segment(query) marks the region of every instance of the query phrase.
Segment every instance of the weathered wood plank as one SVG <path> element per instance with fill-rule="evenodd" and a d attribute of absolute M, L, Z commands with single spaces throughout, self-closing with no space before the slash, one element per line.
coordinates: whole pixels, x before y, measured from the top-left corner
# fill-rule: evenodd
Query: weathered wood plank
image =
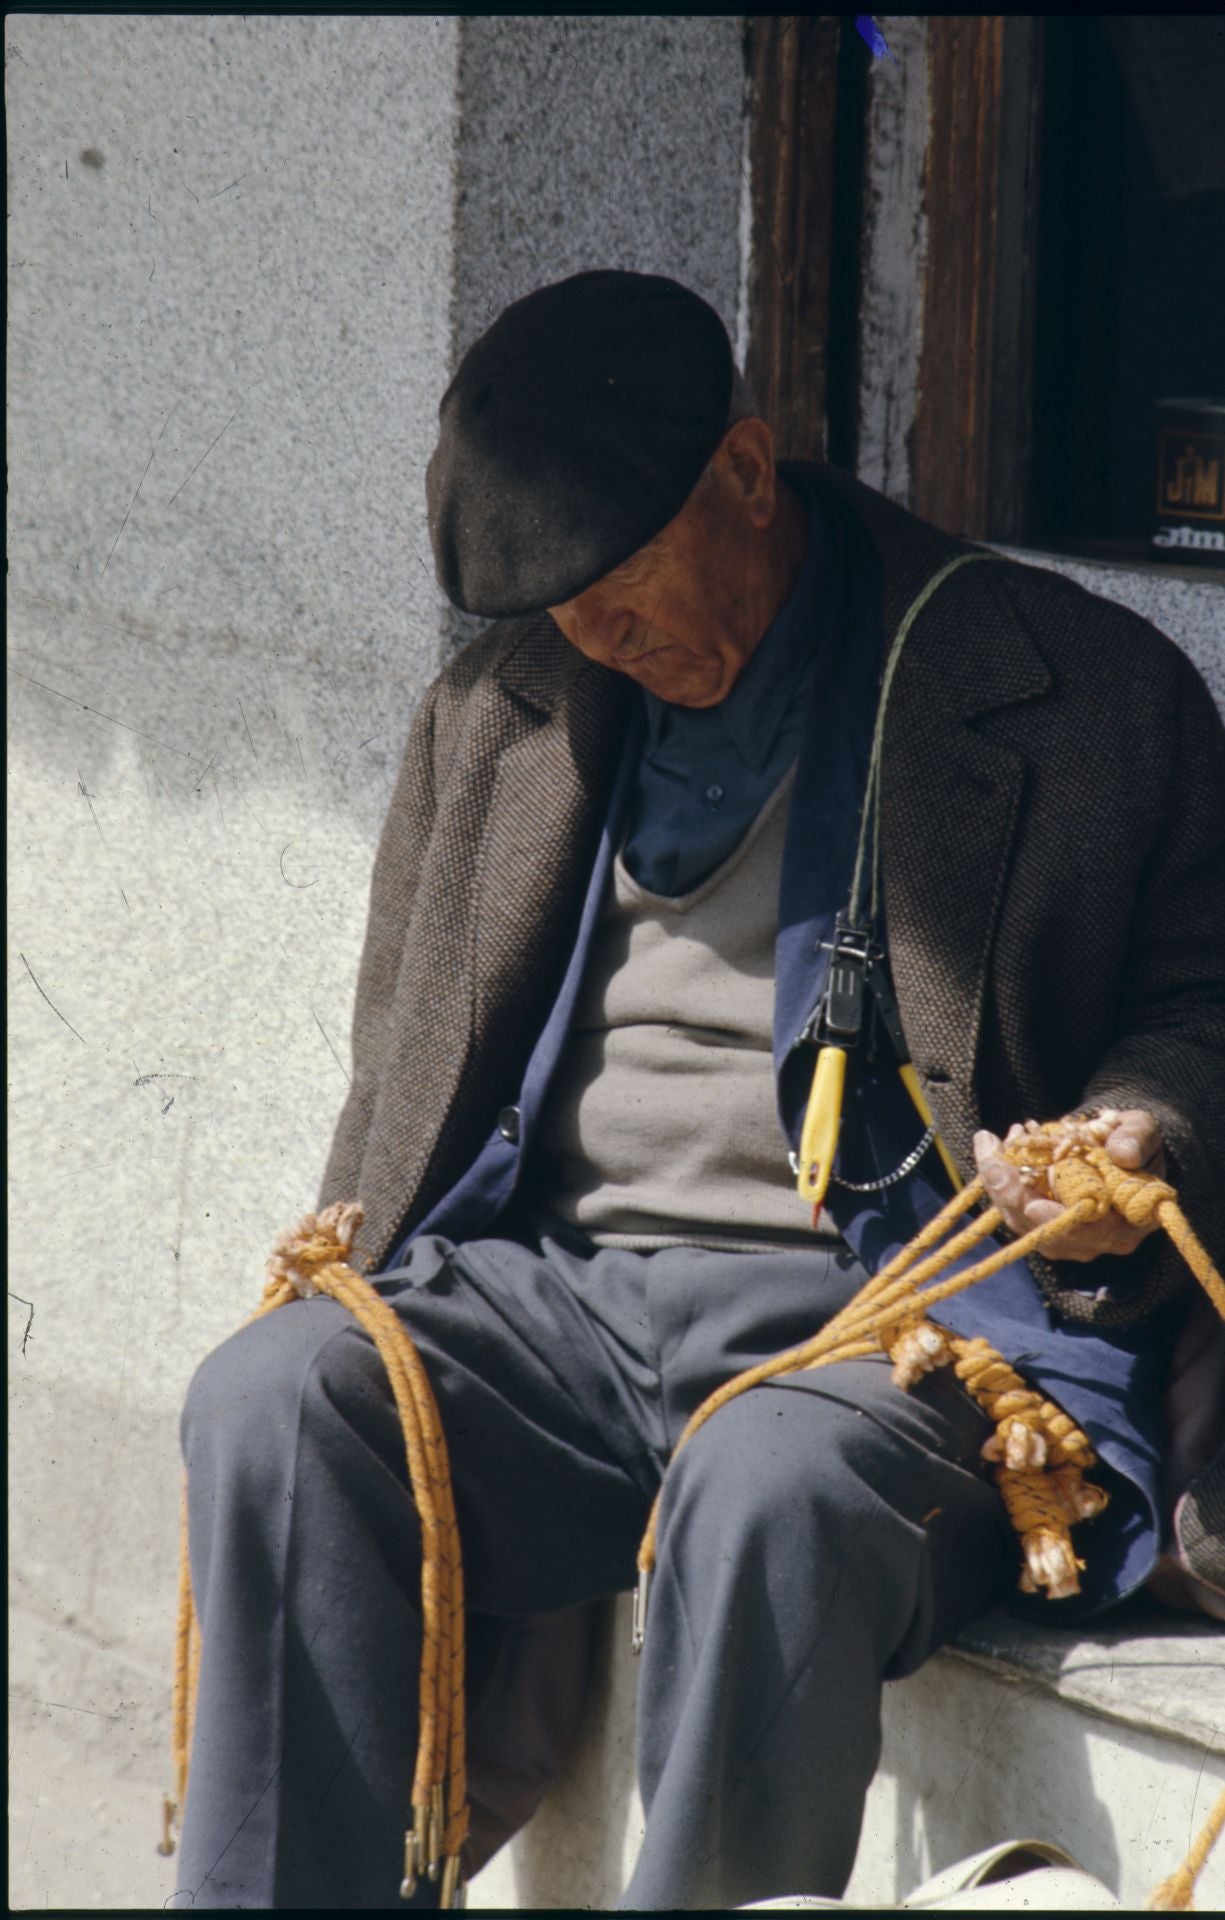
<path fill-rule="evenodd" d="M 1028 475 L 1040 23 L 1030 17 L 943 16 L 929 22 L 930 128 L 925 194 L 927 237 L 922 346 L 914 442 L 913 492 L 916 511 L 945 529 L 975 538 L 1023 538 Z"/>
<path fill-rule="evenodd" d="M 825 451 L 833 195 L 838 21 L 831 17 L 760 16 L 750 23 L 752 236 L 748 378 L 766 416 L 774 426 L 780 455 L 798 458 L 820 457 Z"/>

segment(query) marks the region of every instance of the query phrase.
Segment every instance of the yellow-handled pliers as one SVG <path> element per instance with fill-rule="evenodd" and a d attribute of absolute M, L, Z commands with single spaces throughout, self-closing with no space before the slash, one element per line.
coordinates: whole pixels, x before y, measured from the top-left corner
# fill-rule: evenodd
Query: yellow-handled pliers
<path fill-rule="evenodd" d="M 843 1105 L 848 1051 L 858 1043 L 863 1024 L 865 988 L 870 991 L 880 1018 L 893 1045 L 900 1078 L 937 1151 L 955 1192 L 964 1185 L 938 1129 L 909 1054 L 884 957 L 865 929 L 851 926 L 838 917 L 826 991 L 817 1015 L 806 1030 L 821 1040 L 802 1131 L 797 1174 L 798 1194 L 818 1210 L 827 1191 L 836 1152 Z"/>
<path fill-rule="evenodd" d="M 827 1043 L 820 1047 L 803 1125 L 799 1155 L 798 1188 L 801 1198 L 819 1207 L 825 1196 L 836 1151 L 843 1103 L 847 1056 L 847 1048 Z"/>
<path fill-rule="evenodd" d="M 819 1040 L 817 1061 L 802 1130 L 797 1175 L 799 1195 L 818 1209 L 827 1190 L 836 1151 L 843 1104 L 848 1051 L 858 1044 L 864 1021 L 866 983 L 872 951 L 870 929 L 854 925 L 840 913 L 836 920 L 828 975 L 821 1002 L 801 1037 Z"/>

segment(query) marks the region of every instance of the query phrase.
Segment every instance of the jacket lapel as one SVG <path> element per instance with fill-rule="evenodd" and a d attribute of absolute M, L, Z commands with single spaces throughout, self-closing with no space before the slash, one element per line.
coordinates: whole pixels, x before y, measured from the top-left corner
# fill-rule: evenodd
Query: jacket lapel
<path fill-rule="evenodd" d="M 498 741 L 497 761 L 477 857 L 473 919 L 472 1032 L 509 1059 L 524 1051 L 545 1019 L 570 951 L 623 742 L 628 684 L 622 677 L 590 663 L 569 646 L 550 619 L 533 620 L 525 642 L 504 660 L 493 680 L 491 721 Z M 506 1022 L 514 1030 L 499 1036 Z"/>
<path fill-rule="evenodd" d="M 881 821 L 884 900 L 893 975 L 910 1048 L 922 1075 L 933 1080 L 936 1102 L 946 1081 L 969 1109 L 990 951 L 1024 796 L 1025 768 L 1020 756 L 982 725 L 991 713 L 1049 690 L 1050 673 L 1021 630 L 1013 627 L 1006 674 L 994 670 L 990 649 L 990 604 L 998 595 L 988 565 L 967 568 L 946 584 L 916 622 L 896 676 L 885 732 L 882 766 Z M 957 1139 L 953 1152 L 966 1152 L 969 1139 Z"/>
<path fill-rule="evenodd" d="M 377 1260 L 447 1192 L 487 1139 L 499 1108 L 516 1097 L 522 1071 L 563 974 L 605 812 L 608 781 L 616 763 L 623 689 L 616 676 L 591 665 L 569 647 L 547 615 L 525 621 L 496 664 L 477 676 L 445 782 L 418 908 L 430 930 L 429 967 L 423 970 L 411 932 L 401 971 L 392 1053 L 379 1090 L 361 1178 L 368 1213 L 363 1245 Z"/>

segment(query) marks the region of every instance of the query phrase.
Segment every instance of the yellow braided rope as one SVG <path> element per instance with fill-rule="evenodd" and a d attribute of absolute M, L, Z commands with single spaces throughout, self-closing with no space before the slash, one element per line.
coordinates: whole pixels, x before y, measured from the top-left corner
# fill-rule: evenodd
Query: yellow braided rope
<path fill-rule="evenodd" d="M 680 1437 L 673 1459 L 722 1405 L 769 1378 L 874 1352 L 890 1353 L 899 1385 L 913 1378 L 909 1345 L 922 1327 L 934 1338 L 929 1366 L 955 1360 L 964 1385 L 997 1423 L 997 1434 L 988 1445 L 1002 1496 L 1022 1539 L 1024 1588 L 1043 1587 L 1055 1598 L 1079 1591 L 1068 1525 L 1101 1509 L 1105 1496 L 1077 1478 L 1095 1460 L 1087 1439 L 1063 1413 L 1030 1389 L 985 1342 L 961 1343 L 931 1327 L 926 1317 L 934 1306 L 1058 1237 L 1073 1223 L 1101 1218 L 1113 1205 L 1135 1226 L 1162 1225 L 1225 1318 L 1225 1288 L 1166 1182 L 1119 1169 L 1102 1145 L 1081 1140 L 1061 1122 L 1025 1132 L 1003 1152 L 1017 1165 L 1047 1176 L 1051 1190 L 1066 1211 L 942 1282 L 935 1277 L 1003 1223 L 998 1209 L 990 1206 L 940 1246 L 938 1242 L 984 1193 L 980 1179 L 970 1183 L 813 1338 L 725 1382 L 691 1416 Z M 637 1557 L 641 1574 L 654 1568 L 660 1489 Z"/>
<path fill-rule="evenodd" d="M 1225 1792 L 1221 1793 L 1182 1865 L 1153 1891 L 1146 1904 L 1147 1910 L 1192 1910 L 1194 1884 L 1225 1824 Z"/>
<path fill-rule="evenodd" d="M 469 1828 L 466 1774 L 462 1560 L 445 1439 L 435 1397 L 421 1359 L 397 1315 L 346 1261 L 363 1214 L 359 1206 L 337 1204 L 305 1219 L 277 1241 L 257 1319 L 306 1295 L 322 1293 L 344 1306 L 371 1337 L 386 1368 L 402 1427 L 410 1481 L 422 1534 L 422 1650 L 419 1692 L 418 1752 L 411 1795 L 413 1823 L 405 1838 L 404 1898 L 410 1896 L 422 1871 L 443 1879 L 439 1903 L 450 1908 L 459 1894 L 462 1850 Z M 179 1600 L 175 1642 L 172 1747 L 176 1798 L 165 1802 L 162 1852 L 173 1852 L 173 1824 L 184 1804 L 200 1652 L 200 1636 L 191 1585 L 184 1495 L 181 1530 Z"/>
<path fill-rule="evenodd" d="M 948 1364 L 996 1426 L 984 1449 L 1023 1549 L 1022 1589 L 1062 1597 L 1080 1590 L 1069 1527 L 1101 1510 L 1107 1496 L 1081 1476 L 1096 1460 L 1087 1438 L 1058 1407 L 1028 1386 L 985 1340 L 957 1338 L 928 1319 L 930 1308 L 1056 1238 L 1072 1223 L 1100 1218 L 1113 1207 L 1135 1226 L 1162 1226 L 1225 1319 L 1225 1286 L 1165 1182 L 1119 1169 L 1099 1142 L 1089 1142 L 1063 1122 L 1029 1129 L 1001 1150 L 1031 1178 L 1044 1177 L 1064 1212 L 943 1282 L 936 1277 L 1003 1223 L 994 1205 L 944 1238 L 985 1192 L 980 1179 L 970 1183 L 814 1337 L 740 1374 L 710 1395 L 685 1426 L 672 1459 L 722 1406 L 754 1386 L 783 1374 L 885 1351 L 894 1361 L 894 1382 L 905 1388 L 932 1366 Z M 418 1752 L 412 1792 L 413 1826 L 407 1834 L 403 1897 L 411 1894 L 420 1871 L 442 1872 L 441 1906 L 452 1907 L 460 1893 L 461 1854 L 470 1823 L 466 1788 L 462 1561 L 443 1429 L 428 1376 L 398 1316 L 346 1261 L 362 1210 L 355 1204 L 330 1207 L 279 1238 L 257 1318 L 302 1296 L 322 1292 L 347 1308 L 373 1340 L 387 1370 L 404 1435 L 409 1477 L 421 1524 L 423 1635 Z M 165 1800 L 162 1852 L 173 1852 L 173 1824 L 184 1803 L 201 1646 L 187 1551 L 187 1502 L 183 1497 L 171 1747 L 177 1800 Z M 1150 1908 L 1191 1907 L 1193 1885 L 1225 1821 L 1224 1794 L 1182 1866 L 1153 1893 Z M 655 1563 L 659 1494 L 637 1557 L 644 1583 Z"/>
<path fill-rule="evenodd" d="M 931 1306 L 962 1291 L 1049 1240 L 1072 1219 L 1089 1219 L 1093 1211 L 1091 1202 L 1079 1203 L 1057 1222 L 1046 1223 L 961 1272 L 918 1293 L 917 1287 L 1002 1223 L 1002 1217 L 993 1206 L 940 1250 L 904 1271 L 915 1250 L 932 1241 L 940 1229 L 984 1194 L 980 1180 L 970 1183 L 940 1215 L 811 1340 L 761 1363 L 720 1386 L 693 1414 L 683 1430 L 673 1455 L 673 1460 L 713 1414 L 733 1398 L 772 1377 L 880 1352 L 892 1353 L 892 1343 Z M 648 1575 L 653 1570 L 661 1489 L 656 1497 L 638 1555 L 639 1571 Z M 1041 1561 L 1046 1561 L 1046 1541 L 1034 1542 Z M 1087 1441 L 1080 1437 L 1085 1456 L 1092 1458 Z M 1046 1532 L 1047 1515 L 1037 1524 Z M 1002 1367 L 1005 1363 L 992 1351 L 992 1358 Z M 974 1376 L 965 1383 L 974 1392 Z"/>

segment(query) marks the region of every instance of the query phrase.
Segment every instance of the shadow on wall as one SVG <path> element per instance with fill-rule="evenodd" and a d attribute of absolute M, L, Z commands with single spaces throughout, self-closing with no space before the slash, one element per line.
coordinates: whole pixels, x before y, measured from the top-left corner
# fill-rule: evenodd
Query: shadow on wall
<path fill-rule="evenodd" d="M 262 819 L 275 840 L 280 804 L 350 821 L 368 846 L 372 845 L 389 798 L 414 707 L 430 669 L 392 674 L 374 665 L 313 658 L 290 646 L 239 634 L 231 625 L 219 633 L 144 617 L 68 608 L 51 598 L 16 591 L 9 599 L 8 745 L 17 771 L 45 772 L 68 763 L 92 789 L 123 769 L 134 770 L 167 817 L 214 809 L 232 819 Z"/>
<path fill-rule="evenodd" d="M 540 1904 L 598 1910 L 614 1908 L 631 1873 L 642 1834 L 641 1804 L 636 1789 L 634 1755 L 634 1704 L 639 1665 L 629 1654 L 629 1606 L 627 1597 L 599 1606 L 593 1680 L 576 1748 L 562 1778 L 513 1847 L 514 1896 L 525 1909 Z"/>

